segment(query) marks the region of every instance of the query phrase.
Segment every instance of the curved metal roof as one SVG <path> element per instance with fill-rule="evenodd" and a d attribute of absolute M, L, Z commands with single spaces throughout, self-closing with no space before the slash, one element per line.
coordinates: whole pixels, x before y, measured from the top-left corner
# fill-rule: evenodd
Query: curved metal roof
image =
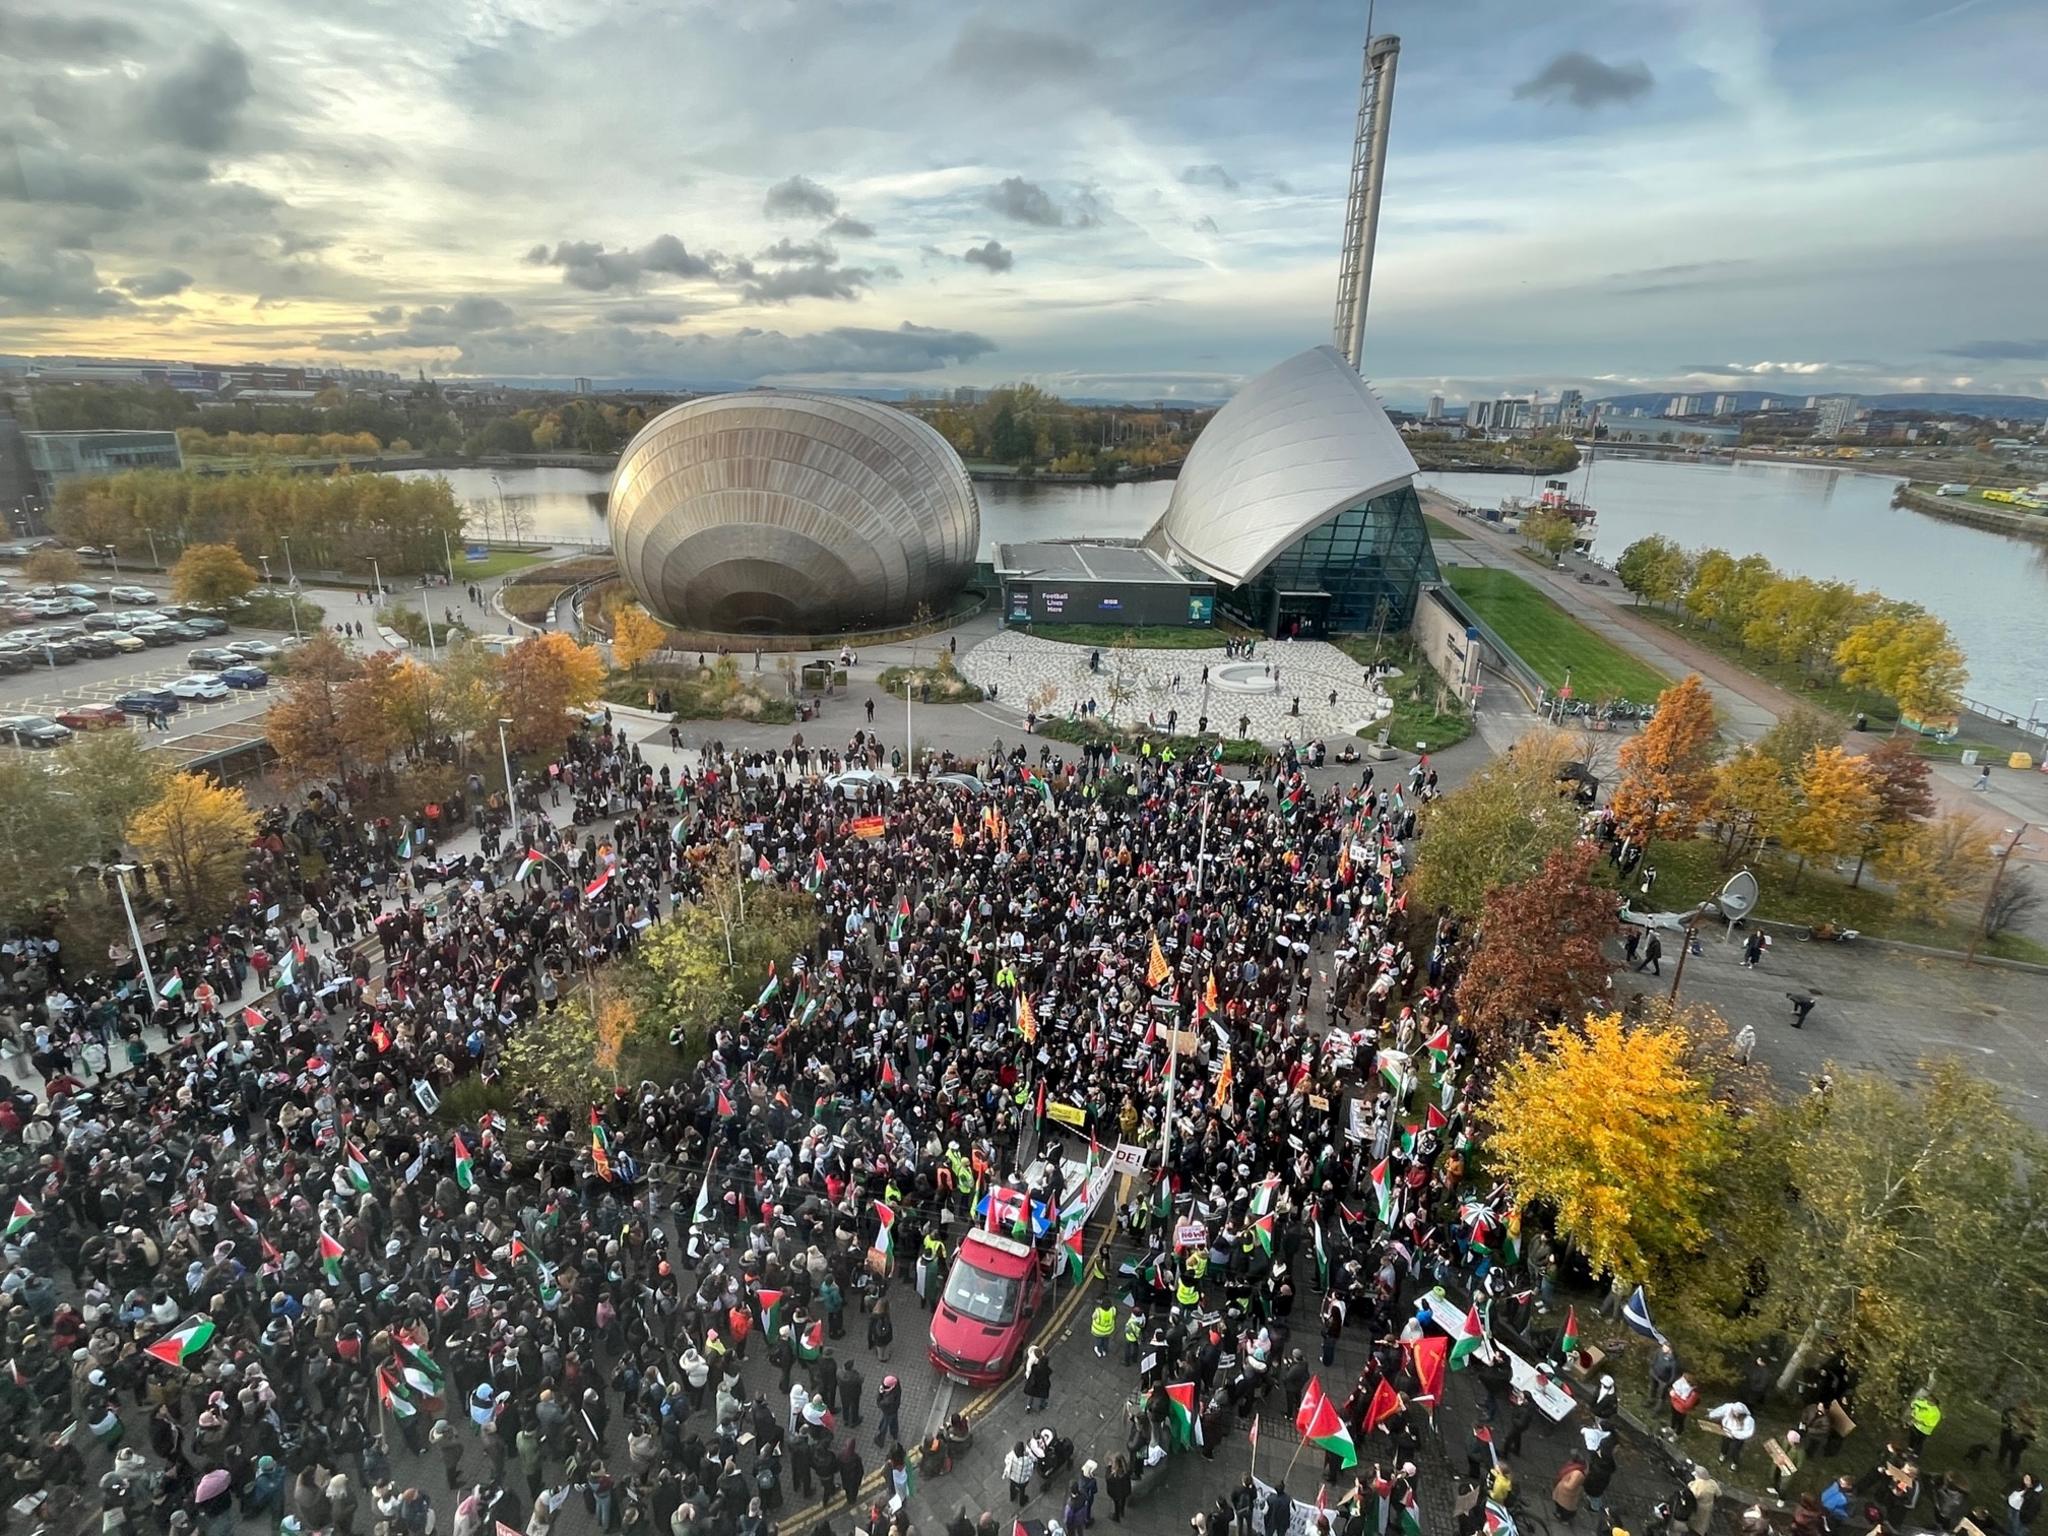
<path fill-rule="evenodd" d="M 680 628 L 804 631 L 906 618 L 920 601 L 942 601 L 971 571 L 979 543 L 979 509 L 964 467 L 944 437 L 915 416 L 868 400 L 795 391 L 752 391 L 691 401 L 662 412 L 628 446 L 613 477 L 609 514 L 613 546 L 626 580 L 654 613 Z"/>
<path fill-rule="evenodd" d="M 1248 384 L 1207 424 L 1181 469 L 1167 508 L 1144 542 L 1224 582 L 1246 582 L 1301 536 L 1349 508 L 1401 485 L 1416 473 L 1415 462 L 1378 400 L 1333 347 L 1324 344 L 1282 362 Z"/>

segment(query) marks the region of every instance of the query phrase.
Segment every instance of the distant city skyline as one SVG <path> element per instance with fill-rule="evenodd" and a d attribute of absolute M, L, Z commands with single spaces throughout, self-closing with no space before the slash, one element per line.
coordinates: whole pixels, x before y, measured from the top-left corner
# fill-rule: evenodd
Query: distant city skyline
<path fill-rule="evenodd" d="M 1218 399 L 1292 351 L 1328 339 L 1365 8 L 1306 0 L 1258 8 L 1164 0 L 1106 32 L 1100 7 L 1057 0 L 1024 11 L 962 10 L 934 3 L 562 8 L 521 0 L 420 8 L 351 0 L 311 12 L 273 0 L 86 0 L 60 14 L 11 17 L 0 41 L 0 351 L 314 362 L 432 374 L 943 389 L 1023 380 L 1072 396 Z M 2037 253 L 2048 238 L 2048 152 L 2034 119 L 2043 34 L 2027 0 L 1813 0 L 1801 7 L 1596 4 L 1544 16 L 1495 0 L 1457 10 L 1380 0 L 1376 25 L 1404 38 L 1364 370 L 1389 401 L 1448 405 L 1530 391 L 1721 394 L 2048 393 Z"/>

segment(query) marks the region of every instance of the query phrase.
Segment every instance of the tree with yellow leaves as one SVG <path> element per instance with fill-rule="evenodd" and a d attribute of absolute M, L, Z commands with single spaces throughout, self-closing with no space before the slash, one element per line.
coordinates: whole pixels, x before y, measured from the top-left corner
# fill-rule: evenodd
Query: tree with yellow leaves
<path fill-rule="evenodd" d="M 547 631 L 527 638 L 504 655 L 499 668 L 501 705 L 512 722 L 510 729 L 512 744 L 521 751 L 548 750 L 558 745 L 570 728 L 569 711 L 588 707 L 600 696 L 605 670 L 603 660 L 594 648 L 583 646 L 558 631 Z"/>
<path fill-rule="evenodd" d="M 172 776 L 157 799 L 136 814 L 128 827 L 128 839 L 145 862 L 164 864 L 170 872 L 170 883 L 188 921 L 209 922 L 231 909 L 242 887 L 245 864 L 258 820 L 241 790 L 222 786 L 199 774 L 182 773 Z"/>
<path fill-rule="evenodd" d="M 1660 693 L 1653 718 L 1621 748 L 1617 758 L 1620 776 L 1612 801 L 1613 814 L 1622 833 L 1640 845 L 1656 838 L 1684 840 L 1694 836 L 1713 799 L 1717 750 L 1713 700 L 1696 673 Z"/>
<path fill-rule="evenodd" d="M 612 614 L 613 632 L 612 647 L 614 659 L 619 666 L 630 672 L 637 669 L 642 662 L 663 648 L 667 635 L 666 628 L 638 604 L 626 602 L 616 606 Z"/>
<path fill-rule="evenodd" d="M 1510 1058 L 1476 1114 L 1487 1137 L 1487 1155 L 1520 1204 L 1542 1200 L 1556 1211 L 1556 1230 L 1582 1252 L 1595 1274 L 1609 1274 L 1624 1286 L 1641 1281 L 1662 1261 L 1696 1248 L 1707 1236 L 1704 1216 L 1714 1196 L 1716 1174 L 1734 1150 L 1730 1112 L 1694 1059 L 1693 1040 L 1681 1023 L 1667 1019 L 1630 1026 L 1617 1014 L 1594 1014 L 1579 1027 L 1561 1025 L 1544 1031 L 1540 1044 Z"/>
<path fill-rule="evenodd" d="M 1797 803 L 1779 835 L 1784 846 L 1799 857 L 1793 880 L 1795 888 L 1808 860 L 1833 859 L 1853 851 L 1861 844 L 1878 813 L 1878 797 L 1863 761 L 1837 746 L 1816 747 L 1801 766 L 1796 785 Z"/>
<path fill-rule="evenodd" d="M 1945 919 L 1955 901 L 1982 890 L 1991 870 L 1990 844 L 1994 830 L 1968 814 L 1955 813 L 1890 829 L 1884 837 L 1877 862 L 1878 873 L 1893 885 L 1894 911 L 1910 920 L 1938 924 Z"/>
<path fill-rule="evenodd" d="M 1912 604 L 1896 602 L 1847 632 L 1834 649 L 1834 660 L 1845 684 L 1872 688 L 1895 699 L 1902 713 L 1922 722 L 1940 720 L 1957 710 L 1967 673 L 1966 658 L 1943 621 Z"/>
<path fill-rule="evenodd" d="M 324 630 L 294 652 L 288 681 L 264 717 L 265 734 L 288 776 L 299 780 L 325 778 L 344 784 L 359 756 L 358 744 L 351 739 L 345 712 L 348 686 L 362 674 L 362 661 Z"/>
<path fill-rule="evenodd" d="M 1714 797 L 1722 865 L 1726 868 L 1777 834 L 1792 810 L 1792 794 L 1779 761 L 1753 742 L 1723 762 L 1716 771 Z"/>
<path fill-rule="evenodd" d="M 180 602 L 206 608 L 218 608 L 246 594 L 257 583 L 258 575 L 232 544 L 194 544 L 187 547 L 170 572 L 172 594 Z"/>

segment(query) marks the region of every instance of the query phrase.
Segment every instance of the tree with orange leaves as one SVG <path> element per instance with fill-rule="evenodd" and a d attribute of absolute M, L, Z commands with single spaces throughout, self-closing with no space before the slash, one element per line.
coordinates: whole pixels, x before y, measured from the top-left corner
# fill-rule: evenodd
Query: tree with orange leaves
<path fill-rule="evenodd" d="M 1694 836 L 1713 799 L 1717 750 L 1713 701 L 1698 676 L 1694 673 L 1660 693 L 1653 718 L 1621 748 L 1618 757 L 1620 776 L 1611 806 L 1621 833 L 1639 844 L 1655 838 L 1686 839 Z"/>
<path fill-rule="evenodd" d="M 512 744 L 521 751 L 550 750 L 559 744 L 570 728 L 570 711 L 588 707 L 600 696 L 605 670 L 602 658 L 594 648 L 583 646 L 556 630 L 531 636 L 506 653 L 499 667 L 500 701 L 509 720 Z"/>
<path fill-rule="evenodd" d="M 1550 854 L 1540 869 L 1527 879 L 1492 889 L 1482 906 L 1479 941 L 1458 992 L 1461 1009 L 1479 1031 L 1482 1052 L 1498 1059 L 1523 1043 L 1535 1023 L 1574 1014 L 1602 987 L 1610 968 L 1601 947 L 1616 927 L 1617 895 L 1592 878 L 1598 854 L 1592 843 L 1581 841 Z"/>

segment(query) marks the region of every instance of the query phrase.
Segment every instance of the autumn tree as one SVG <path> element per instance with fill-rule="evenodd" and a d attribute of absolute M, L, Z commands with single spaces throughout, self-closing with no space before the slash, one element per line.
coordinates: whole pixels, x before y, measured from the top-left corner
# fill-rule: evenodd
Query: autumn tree
<path fill-rule="evenodd" d="M 473 639 L 457 639 L 446 648 L 437 674 L 440 705 L 450 734 L 458 738 L 495 736 L 495 722 L 505 713 L 501 707 L 501 668 L 498 656 Z"/>
<path fill-rule="evenodd" d="M 1885 739 L 1861 760 L 1876 802 L 1869 832 L 1858 849 L 1858 864 L 1850 885 L 1858 886 L 1867 861 L 1878 853 L 1886 840 L 1901 836 L 1916 823 L 1933 815 L 1936 803 L 1930 786 L 1930 768 L 1910 736 L 1897 734 Z"/>
<path fill-rule="evenodd" d="M 1894 699 L 1903 713 L 1921 722 L 1940 719 L 1956 711 L 1967 674 L 1965 655 L 1941 620 L 1910 603 L 1892 603 L 1845 634 L 1834 650 L 1834 660 L 1845 684 L 1870 688 Z"/>
<path fill-rule="evenodd" d="M 1542 1202 L 1554 1209 L 1557 1232 L 1583 1254 L 1593 1272 L 1627 1285 L 1642 1281 L 1661 1260 L 1697 1249 L 1709 1236 L 1704 1220 L 1717 1173 L 1732 1155 L 1735 1140 L 1727 1107 L 1711 1093 L 1711 1080 L 1691 1063 L 1692 1043 L 1682 1025 L 1667 1021 L 1628 1025 L 1619 1014 L 1593 1014 L 1579 1026 L 1560 1024 L 1542 1031 L 1540 1046 L 1521 1048 L 1504 1064 L 1490 1094 L 1476 1109 L 1489 1159 L 1520 1204 Z"/>
<path fill-rule="evenodd" d="M 1998 1087 L 1949 1059 L 1926 1062 L 1910 1088 L 1875 1073 L 1833 1073 L 1829 1091 L 1807 1098 L 1791 1144 L 1792 1232 L 1774 1262 L 1772 1294 L 1795 1346 L 1778 1377 L 1779 1392 L 1790 1391 L 1806 1361 L 1823 1344 L 1844 1350 L 1886 1420 L 1927 1380 L 1992 1381 L 2039 1372 L 2039 1320 L 2048 1314 L 2048 1235 L 2043 1231 L 2038 1180 L 2048 1161 L 2048 1141 L 2017 1119 Z"/>
<path fill-rule="evenodd" d="M 630 672 L 663 648 L 667 634 L 665 627 L 642 607 L 633 603 L 621 603 L 614 610 L 612 647 L 614 659 L 619 666 Z"/>
<path fill-rule="evenodd" d="M 1759 554 L 1736 558 L 1721 549 L 1709 549 L 1695 557 L 1682 603 L 1689 613 L 1717 627 L 1740 627 L 1760 591 L 1776 575 L 1769 561 Z"/>
<path fill-rule="evenodd" d="M 87 733 L 69 742 L 58 756 L 60 785 L 76 808 L 99 858 L 118 851 L 133 816 L 160 796 L 171 773 L 162 753 L 149 747 L 138 733 L 123 731 Z"/>
<path fill-rule="evenodd" d="M 383 768 L 407 744 L 407 738 L 395 698 L 406 685 L 403 673 L 406 664 L 396 653 L 379 651 L 364 657 L 356 673 L 340 688 L 338 725 L 350 757 L 366 769 Z"/>
<path fill-rule="evenodd" d="M 1572 754 L 1570 739 L 1562 733 L 1538 731 L 1523 737 L 1512 754 L 1491 760 L 1463 786 L 1431 803 L 1425 811 L 1413 889 L 1418 901 L 1468 914 L 1477 913 L 1488 891 L 1532 874 L 1551 853 L 1567 846 L 1577 837 L 1578 811 L 1560 790 L 1559 776 Z"/>
<path fill-rule="evenodd" d="M 1795 706 L 1784 713 L 1756 743 L 1757 748 L 1777 763 L 1786 782 L 1790 785 L 1815 748 L 1838 745 L 1842 735 L 1842 725 L 1836 718 L 1805 706 Z"/>
<path fill-rule="evenodd" d="M 569 728 L 569 711 L 588 707 L 600 696 L 605 668 L 598 652 L 557 631 L 547 631 L 524 640 L 503 656 L 500 671 L 502 708 L 512 722 L 509 732 L 514 746 L 525 752 L 556 747 Z"/>
<path fill-rule="evenodd" d="M 1653 718 L 1621 748 L 1618 757 L 1620 776 L 1611 804 L 1619 829 L 1634 842 L 1646 845 L 1652 838 L 1683 839 L 1692 837 L 1711 804 L 1715 784 L 1714 763 L 1718 754 L 1713 700 L 1699 677 L 1693 673 L 1659 694 Z"/>
<path fill-rule="evenodd" d="M 1933 924 L 1943 922 L 1955 901 L 1982 890 L 1991 873 L 1990 828 L 1970 815 L 1957 812 L 1900 827 L 1884 840 L 1877 861 L 1878 874 L 1892 885 L 1895 911 L 1903 918 Z"/>
<path fill-rule="evenodd" d="M 1678 596 L 1685 586 L 1689 572 L 1689 557 L 1675 541 L 1663 535 L 1651 535 L 1632 542 L 1622 553 L 1615 563 L 1616 573 L 1625 589 L 1634 594 L 1639 603 L 1646 599 L 1654 604 L 1668 603 Z"/>
<path fill-rule="evenodd" d="M 1570 517 L 1559 511 L 1541 510 L 1525 516 L 1519 529 L 1524 540 L 1549 555 L 1553 563 L 1565 552 L 1572 548 L 1576 535 L 1576 526 Z"/>
<path fill-rule="evenodd" d="M 83 569 L 78 557 L 68 549 L 45 547 L 33 551 L 23 560 L 22 573 L 29 581 L 40 584 L 78 583 Z"/>
<path fill-rule="evenodd" d="M 1592 843 L 1575 839 L 1569 846 L 1550 853 L 1536 874 L 1489 891 L 1482 906 L 1478 942 L 1459 988 L 1460 1009 L 1481 1031 L 1483 1050 L 1498 1057 L 1518 1046 L 1534 1022 L 1573 1015 L 1604 988 L 1609 969 L 1602 947 L 1616 929 L 1617 895 L 1592 877 L 1598 854 Z"/>
<path fill-rule="evenodd" d="M 94 855 L 96 843 L 78 805 L 41 761 L 20 753 L 0 753 L 0 919 L 23 920 L 35 917 L 46 902 L 64 889 L 72 869 Z"/>
<path fill-rule="evenodd" d="M 238 897 L 257 819 L 244 794 L 196 774 L 182 773 L 171 776 L 159 798 L 136 814 L 128 829 L 128 839 L 145 862 L 166 864 L 174 892 L 190 921 L 208 922 L 230 911 Z"/>
<path fill-rule="evenodd" d="M 1779 837 L 1784 846 L 1799 857 L 1793 880 L 1795 888 L 1808 860 L 1837 859 L 1861 845 L 1875 816 L 1877 798 L 1860 760 L 1839 747 L 1815 748 L 1801 768 L 1796 785 L 1796 804 Z"/>
<path fill-rule="evenodd" d="M 1718 845 L 1724 869 L 1748 855 L 1778 833 L 1792 811 L 1793 795 L 1780 764 L 1755 744 L 1749 744 L 1724 761 L 1716 771 L 1714 796 Z"/>
<path fill-rule="evenodd" d="M 257 584 L 258 576 L 234 546 L 226 544 L 194 544 L 188 546 L 170 572 L 172 594 L 180 602 L 204 608 L 219 608 L 244 595 Z"/>
<path fill-rule="evenodd" d="M 333 636 L 323 630 L 294 652 L 289 678 L 265 717 L 265 734 L 288 776 L 301 780 L 325 777 L 345 785 L 357 756 L 345 722 L 346 688 L 362 672 L 362 662 Z"/>

